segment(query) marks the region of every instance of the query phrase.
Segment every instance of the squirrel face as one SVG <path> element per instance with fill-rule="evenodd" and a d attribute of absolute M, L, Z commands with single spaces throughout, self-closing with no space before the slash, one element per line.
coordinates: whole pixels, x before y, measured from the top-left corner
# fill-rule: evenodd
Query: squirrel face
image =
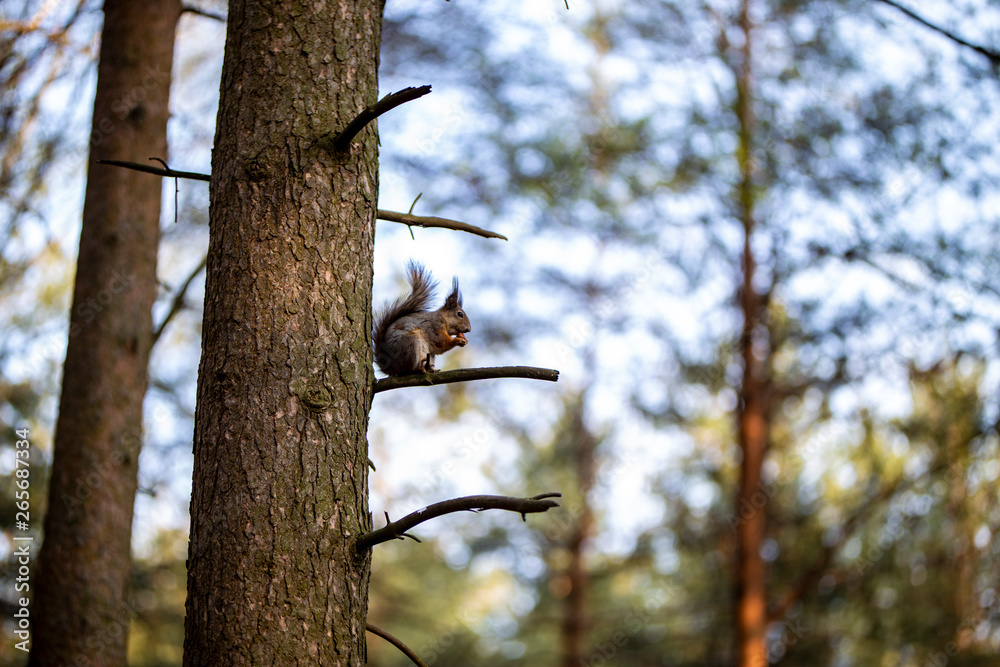
<path fill-rule="evenodd" d="M 458 310 L 453 312 L 453 320 L 449 323 L 448 334 L 454 337 L 455 342 L 462 346 L 466 345 L 468 341 L 464 334 L 471 331 L 471 325 L 463 310 Z"/>
<path fill-rule="evenodd" d="M 458 282 L 456 278 L 453 282 L 453 289 L 446 299 L 444 304 L 439 311 L 444 316 L 446 323 L 446 330 L 455 345 L 462 346 L 466 345 L 468 341 L 464 334 L 471 331 L 471 325 L 462 307 L 462 298 L 458 286 Z"/>

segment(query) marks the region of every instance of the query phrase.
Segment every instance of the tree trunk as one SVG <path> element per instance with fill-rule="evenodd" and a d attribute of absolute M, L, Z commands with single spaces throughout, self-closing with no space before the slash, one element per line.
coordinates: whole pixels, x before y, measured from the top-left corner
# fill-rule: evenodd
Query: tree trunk
<path fill-rule="evenodd" d="M 152 341 L 152 308 L 157 292 L 156 270 L 162 183 L 156 176 L 93 164 L 96 159 L 136 159 L 136 154 L 166 156 L 166 130 L 175 30 L 181 9 L 180 1 L 145 2 L 107 0 L 92 124 L 90 157 L 68 343 L 55 438 L 48 507 L 35 584 L 32 614 L 34 629 L 29 665 L 125 665 L 127 628 L 136 611 L 126 598 L 130 571 L 130 544 L 148 360 Z"/>
<path fill-rule="evenodd" d="M 348 151 L 335 153 L 328 138 L 377 98 L 377 71 L 383 0 L 343 0 L 327 3 L 231 1 L 212 169 L 209 254 L 195 436 L 184 665 L 363 665 L 370 560 L 354 556 L 350 542 L 369 527 L 366 431 L 374 376 L 370 341 L 373 244 L 377 191 L 377 134 L 374 123 L 357 136 Z"/>
<path fill-rule="evenodd" d="M 580 497 L 580 504 L 577 519 L 568 540 L 567 547 L 570 557 L 567 573 L 569 588 L 564 607 L 564 614 L 560 631 L 562 647 L 562 666 L 567 667 L 577 667 L 587 663 L 585 652 L 589 635 L 588 593 L 590 585 L 590 576 L 586 560 L 586 547 L 592 535 L 594 518 L 592 508 L 589 503 L 589 494 L 595 481 L 597 439 L 584 422 L 585 394 L 581 394 L 576 403 L 571 406 L 573 423 L 570 430 L 575 450 L 576 473 Z"/>
<path fill-rule="evenodd" d="M 765 638 L 767 617 L 765 564 L 760 552 L 765 535 L 767 494 L 762 483 L 762 467 L 767 445 L 769 404 L 766 367 L 768 354 L 759 348 L 768 345 L 762 333 L 764 304 L 755 287 L 756 262 L 751 243 L 755 227 L 755 187 L 752 155 L 754 126 L 752 83 L 752 27 L 748 0 L 742 0 L 739 21 L 743 42 L 734 70 L 737 90 L 736 110 L 739 126 L 739 160 L 741 179 L 737 189 L 739 215 L 744 228 L 740 306 L 743 318 L 740 346 L 743 368 L 738 415 L 738 441 L 742 452 L 741 473 L 736 512 L 741 519 L 737 526 L 737 564 L 735 606 L 738 664 L 742 667 L 762 667 L 767 664 Z"/>

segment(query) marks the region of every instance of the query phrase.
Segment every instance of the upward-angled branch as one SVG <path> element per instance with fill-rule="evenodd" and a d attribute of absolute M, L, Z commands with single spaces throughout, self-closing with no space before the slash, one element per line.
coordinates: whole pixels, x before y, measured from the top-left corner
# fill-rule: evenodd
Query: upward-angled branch
<path fill-rule="evenodd" d="M 493 367 L 459 369 L 441 372 L 417 374 L 383 378 L 376 381 L 373 392 L 377 393 L 392 389 L 417 386 L 428 386 L 485 379 L 508 378 L 517 378 L 532 379 L 557 382 L 559 374 L 557 370 L 523 366 Z"/>
<path fill-rule="evenodd" d="M 333 141 L 334 148 L 339 151 L 347 150 L 351 141 L 366 125 L 379 116 L 400 105 L 423 96 L 431 92 L 431 85 L 416 87 L 410 87 L 387 95 L 377 102 L 367 107 L 358 114 L 345 129 L 336 136 Z"/>
<path fill-rule="evenodd" d="M 384 639 L 398 649 L 418 667 L 427 667 L 426 663 L 423 662 L 416 653 L 400 640 L 391 634 L 381 628 L 370 623 L 366 623 L 366 630 Z"/>
<path fill-rule="evenodd" d="M 919 23 L 960 45 L 970 49 L 989 59 L 992 65 L 996 67 L 1000 67 L 1000 53 L 972 43 L 941 27 L 930 22 L 906 7 L 897 3 L 893 0 L 879 0 L 882 2 L 900 11 Z"/>
<path fill-rule="evenodd" d="M 545 493 L 529 498 L 519 498 L 503 496 L 485 495 L 471 496 L 452 499 L 433 504 L 408 515 L 396 522 L 389 522 L 382 528 L 362 535 L 355 543 L 355 550 L 360 553 L 378 544 L 395 539 L 401 539 L 408 530 L 419 524 L 446 514 L 463 511 L 477 512 L 489 509 L 501 509 L 521 514 L 523 520 L 528 513 L 541 513 L 559 505 L 551 498 L 561 497 L 561 493 Z"/>
<path fill-rule="evenodd" d="M 207 261 L 206 255 L 190 274 L 178 290 L 171 304 L 170 308 L 164 318 L 154 331 L 153 338 L 153 346 L 158 341 L 167 325 L 172 319 L 183 307 L 186 293 L 193 281 L 201 271 L 205 268 Z"/>

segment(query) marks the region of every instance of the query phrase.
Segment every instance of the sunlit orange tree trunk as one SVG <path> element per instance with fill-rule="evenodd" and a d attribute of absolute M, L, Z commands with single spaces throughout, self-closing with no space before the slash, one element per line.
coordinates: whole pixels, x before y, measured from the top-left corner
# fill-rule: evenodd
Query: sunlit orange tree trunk
<path fill-rule="evenodd" d="M 97 159 L 142 160 L 151 155 L 167 156 L 166 133 L 175 30 L 181 10 L 180 0 L 145 1 L 109 0 L 104 5 L 104 22 L 90 142 L 91 146 L 77 268 L 54 449 L 48 510 L 44 523 L 44 544 L 40 552 L 32 608 L 34 629 L 30 665 L 125 665 L 127 628 L 137 609 L 127 598 L 133 513 L 142 430 L 142 406 L 148 383 L 147 366 L 153 341 L 152 308 L 157 292 L 156 272 L 162 184 L 157 176 L 94 164 Z"/>
<path fill-rule="evenodd" d="M 738 158 L 740 177 L 736 192 L 737 210 L 743 229 L 742 274 L 739 304 L 743 318 L 739 347 L 742 369 L 737 419 L 737 438 L 742 455 L 736 513 L 741 518 L 737 524 L 736 545 L 735 614 L 738 663 L 741 667 L 762 667 L 767 664 L 765 638 L 767 615 L 766 569 L 761 550 L 766 528 L 766 495 L 762 477 L 762 467 L 767 446 L 769 405 L 768 342 L 764 321 L 765 300 L 755 287 L 756 261 L 752 243 L 756 225 L 755 216 L 756 183 L 754 177 L 753 148 L 754 122 L 752 78 L 752 45 L 753 27 L 751 23 L 749 0 L 742 0 L 738 20 L 744 41 L 739 50 L 730 53 L 736 84 L 736 113 L 739 128 Z"/>
<path fill-rule="evenodd" d="M 377 132 L 371 124 L 342 152 L 332 147 L 331 134 L 347 125 L 360 110 L 376 101 L 383 0 L 337 0 L 325 3 L 231 1 L 210 190 L 210 232 L 202 348 L 195 426 L 188 592 L 184 652 L 184 665 L 364 665 L 369 561 L 352 553 L 352 541 L 368 527 L 366 434 L 373 376 L 370 340 L 373 243 L 378 182 Z"/>

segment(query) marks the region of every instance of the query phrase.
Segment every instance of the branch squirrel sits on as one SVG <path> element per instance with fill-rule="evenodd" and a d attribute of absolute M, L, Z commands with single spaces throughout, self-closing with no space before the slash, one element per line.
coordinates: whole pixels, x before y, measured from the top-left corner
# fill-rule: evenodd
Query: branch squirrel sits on
<path fill-rule="evenodd" d="M 453 279 L 452 290 L 439 310 L 429 311 L 428 306 L 433 299 L 436 285 L 430 274 L 421 264 L 411 261 L 407 268 L 411 291 L 409 295 L 387 304 L 375 314 L 373 332 L 375 360 L 380 370 L 390 377 L 418 373 L 438 372 L 433 363 L 435 356 L 468 343 L 464 334 L 471 331 L 471 325 L 462 308 L 462 299 L 457 278 Z"/>

